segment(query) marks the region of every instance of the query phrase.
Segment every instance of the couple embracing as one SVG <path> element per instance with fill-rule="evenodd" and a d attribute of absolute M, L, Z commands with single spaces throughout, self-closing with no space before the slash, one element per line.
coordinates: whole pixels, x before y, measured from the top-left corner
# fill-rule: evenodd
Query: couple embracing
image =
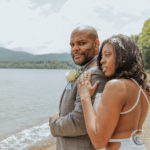
<path fill-rule="evenodd" d="M 137 139 L 137 135 L 141 134 L 142 126 L 146 118 L 148 111 L 150 89 L 147 85 L 143 62 L 139 48 L 133 40 L 124 35 L 115 35 L 105 40 L 101 45 L 100 52 L 99 49 L 99 41 L 97 32 L 93 27 L 85 26 L 81 26 L 72 31 L 70 40 L 71 52 L 74 63 L 82 67 L 82 73 L 73 80 L 68 83 L 63 92 L 61 97 L 59 109 L 59 115 L 51 116 L 49 122 L 51 132 L 54 137 L 57 137 L 56 146 L 57 150 L 131 150 L 147 150 L 142 142 L 143 141 Z"/>

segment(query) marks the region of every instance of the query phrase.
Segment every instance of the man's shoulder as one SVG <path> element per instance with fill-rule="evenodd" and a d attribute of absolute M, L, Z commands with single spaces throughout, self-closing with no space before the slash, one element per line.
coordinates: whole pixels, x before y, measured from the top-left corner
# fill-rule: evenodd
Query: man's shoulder
<path fill-rule="evenodd" d="M 102 71 L 103 70 L 99 70 L 101 69 L 97 66 L 92 66 L 94 67 L 90 67 L 87 71 L 87 72 L 91 72 L 93 76 L 94 75 L 98 75 L 104 77 L 105 77 Z"/>
<path fill-rule="evenodd" d="M 94 66 L 94 67 L 89 68 L 88 72 L 91 72 L 92 76 L 91 77 L 91 81 L 93 85 L 96 81 L 100 81 L 100 83 L 101 83 L 99 87 L 104 87 L 105 83 L 107 82 L 107 78 L 106 77 L 103 73 L 102 70 L 100 70 L 98 66 Z"/>

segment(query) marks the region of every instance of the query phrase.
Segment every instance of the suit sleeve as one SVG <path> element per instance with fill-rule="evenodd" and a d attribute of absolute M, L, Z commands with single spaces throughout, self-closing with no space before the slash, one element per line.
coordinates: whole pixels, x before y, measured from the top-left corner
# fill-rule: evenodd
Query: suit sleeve
<path fill-rule="evenodd" d="M 83 115 L 82 106 L 80 101 L 80 97 L 77 89 L 77 94 L 75 102 L 75 106 L 72 112 L 68 113 L 67 115 L 58 117 L 59 118 L 54 118 L 51 122 L 50 128 L 51 132 L 54 137 L 71 136 L 69 137 L 79 136 L 87 134 L 87 133 L 86 129 Z M 94 84 L 98 79 L 100 82 L 100 84 L 96 91 L 97 92 L 101 93 L 103 91 L 104 85 L 106 81 L 106 80 L 102 73 L 100 72 L 94 72 L 92 75 L 92 84 Z M 92 102 L 95 97 L 93 95 Z"/>

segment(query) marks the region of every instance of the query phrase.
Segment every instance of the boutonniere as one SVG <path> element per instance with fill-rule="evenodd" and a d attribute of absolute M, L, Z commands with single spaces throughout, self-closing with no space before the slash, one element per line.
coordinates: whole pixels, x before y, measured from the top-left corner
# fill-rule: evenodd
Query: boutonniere
<path fill-rule="evenodd" d="M 75 69 L 71 70 L 67 72 L 66 73 L 65 75 L 67 82 L 74 82 L 80 75 L 83 71 L 82 69 Z"/>

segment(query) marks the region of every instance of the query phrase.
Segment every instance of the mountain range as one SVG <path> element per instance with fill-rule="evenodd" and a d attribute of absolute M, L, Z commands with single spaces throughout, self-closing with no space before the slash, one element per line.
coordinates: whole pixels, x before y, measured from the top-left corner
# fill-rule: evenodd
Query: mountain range
<path fill-rule="evenodd" d="M 15 51 L 8 49 L 0 47 L 0 62 L 4 61 L 11 62 L 16 61 L 14 62 L 18 61 L 16 62 L 22 61 L 26 62 L 27 61 L 51 61 L 55 60 L 60 61 L 71 61 L 72 59 L 70 54 L 68 53 L 52 53 L 48 54 L 36 55 L 30 53 L 19 51 Z"/>

